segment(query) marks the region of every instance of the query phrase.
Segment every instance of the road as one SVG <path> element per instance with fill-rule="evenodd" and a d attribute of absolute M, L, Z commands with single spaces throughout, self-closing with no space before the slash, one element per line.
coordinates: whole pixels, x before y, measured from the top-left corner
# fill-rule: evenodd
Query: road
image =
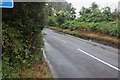
<path fill-rule="evenodd" d="M 66 34 L 60 33 L 57 32 L 49 29 L 46 29 L 43 31 L 45 35 L 44 38 L 45 43 L 44 50 L 44 55 L 48 63 L 52 74 L 54 78 L 118 78 L 118 73 L 120 70 L 118 67 L 118 49 L 117 49 L 107 46 L 96 43 L 89 40 L 85 40 L 80 38 L 74 37 Z"/>

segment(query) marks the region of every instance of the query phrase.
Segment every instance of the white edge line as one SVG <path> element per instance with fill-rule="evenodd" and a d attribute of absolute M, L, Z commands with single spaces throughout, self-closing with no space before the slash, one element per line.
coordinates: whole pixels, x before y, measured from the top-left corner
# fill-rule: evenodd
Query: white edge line
<path fill-rule="evenodd" d="M 103 63 L 104 64 L 105 64 L 110 67 L 118 71 L 120 71 L 120 69 L 104 61 L 88 53 L 78 48 L 77 50 L 78 50 L 91 57 Z"/>
<path fill-rule="evenodd" d="M 53 69 L 52 64 L 51 66 L 49 59 L 48 61 L 47 57 L 45 53 L 45 49 L 44 51 L 45 48 L 43 48 L 43 55 L 49 67 L 49 69 L 51 73 L 53 78 L 55 78 L 54 74 L 56 74 L 52 71 Z M 45 38 L 43 38 L 44 44 L 45 42 Z"/>
<path fill-rule="evenodd" d="M 47 59 L 44 49 L 43 50 L 43 55 L 48 65 L 53 78 L 55 78 L 54 75 L 54 74 L 51 69 L 53 69 L 52 65 L 50 63 Z"/>

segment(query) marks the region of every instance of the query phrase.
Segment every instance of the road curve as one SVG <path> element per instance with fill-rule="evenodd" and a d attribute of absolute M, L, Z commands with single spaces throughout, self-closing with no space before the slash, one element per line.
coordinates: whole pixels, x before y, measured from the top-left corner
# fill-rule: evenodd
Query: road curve
<path fill-rule="evenodd" d="M 80 38 L 74 37 L 66 34 L 60 33 L 57 32 L 49 29 L 44 29 L 43 33 L 45 34 L 44 37 L 45 44 L 44 49 L 45 53 L 44 54 L 49 65 L 51 71 L 54 78 L 118 78 L 118 73 L 120 70 L 118 66 L 118 49 L 117 49 L 103 45 L 93 42 L 89 40 L 85 40 Z"/>

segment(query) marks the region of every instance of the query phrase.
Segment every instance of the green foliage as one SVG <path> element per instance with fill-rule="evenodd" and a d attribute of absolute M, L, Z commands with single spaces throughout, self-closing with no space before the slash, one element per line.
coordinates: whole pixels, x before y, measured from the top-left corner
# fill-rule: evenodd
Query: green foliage
<path fill-rule="evenodd" d="M 102 15 L 104 16 L 104 20 L 107 21 L 111 21 L 111 14 L 112 16 L 110 7 L 106 7 L 104 8 L 103 9 Z"/>
<path fill-rule="evenodd" d="M 3 78 L 9 78 L 16 77 L 17 74 L 15 75 L 12 74 L 15 73 L 13 72 L 18 72 L 20 67 L 25 66 L 30 67 L 32 62 L 35 60 L 34 53 L 38 48 L 40 49 L 42 46 L 42 38 L 39 39 L 39 41 L 37 40 L 42 29 L 44 28 L 45 24 L 45 3 L 15 3 L 15 5 L 13 9 L 3 9 L 2 16 L 3 16 L 2 23 L 2 35 L 3 33 L 2 40 L 2 47 L 3 53 L 2 57 L 3 65 Z"/>
<path fill-rule="evenodd" d="M 63 11 L 59 11 L 56 15 L 56 20 L 58 24 L 58 26 L 60 26 L 64 23 L 66 19 L 66 15 L 68 15 Z"/>
<path fill-rule="evenodd" d="M 61 3 L 57 2 L 59 3 L 49 3 L 48 6 L 49 11 L 48 9 L 49 20 L 48 21 L 50 22 L 48 22 L 50 26 L 56 26 L 54 25 L 61 26 L 65 21 L 66 20 L 74 20 L 76 16 L 75 17 L 76 12 L 75 14 L 75 10 L 74 6 L 73 8 L 71 4 L 66 2 Z"/>
<path fill-rule="evenodd" d="M 2 43 L 3 57 L 2 56 L 3 66 L 3 76 L 6 77 L 10 77 L 9 72 L 10 72 L 12 73 L 14 68 L 20 64 L 26 65 L 29 66 L 29 65 L 34 58 L 30 51 L 29 52 L 29 48 L 28 48 L 29 46 L 26 41 L 25 43 L 21 38 L 22 38 L 22 36 L 19 31 L 20 30 L 13 29 L 15 28 L 10 28 L 10 26 L 7 26 L 9 25 L 3 23 L 3 29 L 2 33 L 3 31 Z"/>
<path fill-rule="evenodd" d="M 104 22 L 100 23 L 97 27 L 101 32 L 114 36 L 120 37 L 120 33 L 119 35 L 120 29 L 119 31 L 117 22 L 111 22 L 109 23 Z"/>
<path fill-rule="evenodd" d="M 73 8 L 71 3 L 67 3 L 67 4 L 64 9 L 64 10 L 67 15 L 66 16 L 67 20 L 74 20 L 76 16 L 75 14 L 76 14 L 74 6 Z"/>
<path fill-rule="evenodd" d="M 74 30 L 78 28 L 80 25 L 80 23 L 76 21 L 64 21 L 66 22 L 62 24 L 61 27 L 61 28 L 66 29 Z"/>
<path fill-rule="evenodd" d="M 70 20 L 70 15 L 72 15 L 71 16 L 75 14 L 74 11 L 75 10 L 73 7 L 73 10 L 71 4 L 68 5 L 65 10 L 60 11 L 57 13 L 56 20 L 57 18 L 56 22 L 53 23 L 57 23 L 60 25 L 56 25 L 62 28 L 63 29 L 70 29 L 71 31 L 74 30 L 79 29 L 77 28 L 82 29 L 83 29 L 87 31 L 99 31 L 103 33 L 118 37 L 120 37 L 120 33 L 118 32 L 120 32 L 118 28 L 117 21 L 117 17 L 119 17 L 119 12 L 118 14 L 116 9 L 114 12 L 111 12 L 111 8 L 110 7 L 106 7 L 101 10 L 99 8 L 97 4 L 96 3 L 92 3 L 90 7 L 88 8 L 82 7 L 81 11 L 79 12 L 80 14 L 80 18 L 79 16 L 76 20 L 75 18 L 71 19 Z M 68 14 L 71 13 L 72 11 L 72 13 L 73 14 Z"/>
<path fill-rule="evenodd" d="M 106 34 L 108 34 L 114 36 L 120 37 L 119 31 L 120 32 L 117 25 L 117 22 L 108 22 L 110 23 L 106 22 L 101 22 L 97 23 L 93 22 L 85 22 L 71 21 L 64 21 L 66 22 L 62 24 L 61 28 L 66 29 L 74 30 L 77 29 L 83 29 L 87 31 L 100 31 Z"/>
<path fill-rule="evenodd" d="M 91 10 L 91 8 L 84 8 L 84 6 L 80 12 L 80 16 L 81 15 L 77 20 L 83 22 L 83 21 L 88 22 L 100 22 L 104 19 L 103 18 L 101 11 L 98 9 Z"/>
<path fill-rule="evenodd" d="M 62 28 L 63 29 L 70 29 L 72 31 L 78 29 L 83 29 L 87 31 L 99 31 L 103 33 L 118 37 L 120 37 L 119 21 L 120 21 L 119 19 L 118 21 L 118 25 L 117 22 L 117 18 L 119 18 L 119 15 L 120 13 L 117 12 L 117 10 L 116 8 L 114 12 L 111 12 L 111 8 L 109 7 L 104 7 L 103 9 L 99 9 L 99 6 L 95 3 L 93 2 L 89 8 L 82 7 L 82 8 L 79 13 L 80 18 L 79 16 L 76 20 L 75 17 L 75 10 L 72 6 L 71 4 L 67 3 L 65 3 L 64 8 L 61 6 L 62 7 L 61 10 L 55 9 L 55 7 L 53 7 L 54 9 L 54 11 L 53 11 L 55 15 L 50 16 L 49 21 L 49 25 L 53 26 L 57 26 Z M 55 4 L 57 5 L 55 6 L 60 6 L 60 4 L 54 3 Z M 63 4 L 62 2 L 61 4 Z"/>
<path fill-rule="evenodd" d="M 95 11 L 94 10 L 98 9 L 98 5 L 94 2 L 91 4 L 91 8 L 90 6 L 91 10 Z"/>
<path fill-rule="evenodd" d="M 49 22 L 48 23 L 49 26 L 56 26 L 57 25 L 56 22 L 56 18 L 53 16 L 49 16 L 48 19 Z"/>
<path fill-rule="evenodd" d="M 99 8 L 97 4 L 96 3 L 92 3 L 92 5 L 88 8 L 82 7 L 82 8 L 79 13 L 80 13 L 80 18 L 79 16 L 78 21 L 84 22 L 82 21 L 87 22 L 95 22 L 108 21 L 113 21 L 117 19 L 116 15 L 118 14 L 115 12 L 113 12 L 112 14 L 111 9 L 110 7 L 106 7 L 101 10 Z M 112 19 L 113 18 L 115 19 Z"/>
<path fill-rule="evenodd" d="M 12 9 L 3 9 L 3 14 L 2 12 L 3 16 L 3 21 L 8 24 L 12 26 L 10 27 L 13 27 L 19 29 L 23 35 L 26 34 L 25 36 L 27 37 L 32 32 L 38 32 L 42 30 L 44 26 L 45 21 L 44 18 L 44 10 L 43 6 L 44 8 L 44 3 L 15 3 L 15 7 Z M 9 16 L 8 14 L 9 11 Z"/>

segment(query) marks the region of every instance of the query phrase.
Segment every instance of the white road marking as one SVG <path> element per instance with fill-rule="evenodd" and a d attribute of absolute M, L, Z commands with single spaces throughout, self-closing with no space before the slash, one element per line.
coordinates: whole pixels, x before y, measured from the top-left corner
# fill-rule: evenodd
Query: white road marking
<path fill-rule="evenodd" d="M 120 71 L 120 69 L 104 61 L 88 53 L 78 48 L 77 50 L 78 50 L 91 57 L 97 60 L 110 67 L 118 71 Z"/>
<path fill-rule="evenodd" d="M 63 40 L 55 36 L 54 35 L 55 38 L 60 40 L 65 43 L 67 42 Z"/>

